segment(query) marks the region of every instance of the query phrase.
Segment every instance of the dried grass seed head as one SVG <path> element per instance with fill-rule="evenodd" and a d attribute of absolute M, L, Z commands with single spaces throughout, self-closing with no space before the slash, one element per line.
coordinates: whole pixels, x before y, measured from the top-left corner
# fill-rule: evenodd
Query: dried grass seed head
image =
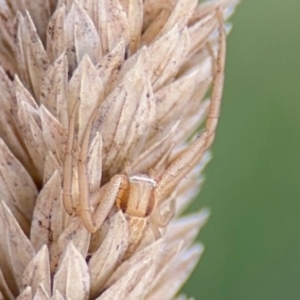
<path fill-rule="evenodd" d="M 154 188 L 159 196 L 156 206 L 164 217 L 173 200 L 177 202 L 178 210 L 189 202 L 188 195 L 193 190 L 192 183 L 198 184 L 198 178 L 193 176 L 190 185 L 181 181 L 202 156 L 202 164 L 208 159 L 203 155 L 213 140 L 219 108 L 218 101 L 201 101 L 206 93 L 215 74 L 211 71 L 214 65 L 222 67 L 223 61 L 214 62 L 206 47 L 209 42 L 215 57 L 221 58 L 225 45 L 215 32 L 219 25 L 215 9 L 221 10 L 225 19 L 238 2 L 233 0 L 214 1 L 197 5 L 197 1 L 96 1 L 92 0 L 31 2 L 25 0 L 20 3 L 7 0 L 1 4 L 0 37 L 0 86 L 1 90 L 0 131 L 0 186 L 2 202 L 0 206 L 0 250 L 5 260 L 0 260 L 0 292 L 5 299 L 67 299 L 155 299 L 159 298 L 172 299 L 195 265 L 203 250 L 202 246 L 191 246 L 197 233 L 207 218 L 206 212 L 174 220 L 165 228 L 160 228 L 159 239 L 149 224 L 153 214 L 139 220 L 139 224 L 147 224 L 142 230 L 134 218 L 115 207 L 120 185 L 120 174 L 126 174 L 126 165 L 130 165 L 132 173 L 129 178 L 144 173 L 158 184 Z M 186 149 L 185 140 L 209 113 L 205 133 Z M 211 99 L 219 99 L 222 82 L 222 72 L 216 68 L 216 89 Z M 93 226 L 96 219 L 101 226 L 93 235 L 85 228 L 89 221 Z M 69 210 L 78 217 L 70 217 L 64 209 L 63 198 L 69 198 Z M 70 118 L 75 105 L 78 109 L 75 118 Z M 82 215 L 88 220 L 85 225 L 81 220 Z M 177 194 L 173 189 L 178 185 Z M 138 232 L 144 233 L 136 238 Z"/>

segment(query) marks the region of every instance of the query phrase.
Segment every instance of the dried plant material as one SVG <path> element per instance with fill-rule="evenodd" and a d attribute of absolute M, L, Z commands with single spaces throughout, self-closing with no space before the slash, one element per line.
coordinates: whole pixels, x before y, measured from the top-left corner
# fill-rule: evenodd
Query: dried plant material
<path fill-rule="evenodd" d="M 22 283 L 24 287 L 28 286 L 32 286 L 32 294 L 37 297 L 36 293 L 44 291 L 44 294 L 50 294 L 50 268 L 48 248 L 45 244 L 37 253 L 35 257 L 31 261 L 28 265 L 23 273 L 22 278 Z"/>
<path fill-rule="evenodd" d="M 69 82 L 68 87 L 68 92 L 69 114 L 71 114 L 75 105 L 78 100 L 80 101 L 80 105 L 78 109 L 78 124 L 79 128 L 78 137 L 79 141 L 83 140 L 83 135 L 89 119 L 95 107 L 99 106 L 103 100 L 103 87 L 102 80 L 93 64 L 88 55 L 85 55 L 73 75 Z M 90 89 L 91 85 L 95 86 L 92 90 Z"/>
<path fill-rule="evenodd" d="M 54 291 L 52 298 L 51 296 L 51 300 L 64 300 L 64 298 L 61 293 L 57 290 L 55 290 L 55 293 Z"/>
<path fill-rule="evenodd" d="M 155 95 L 156 106 L 157 110 L 156 117 L 156 122 L 160 126 L 151 134 L 156 136 L 158 131 L 166 131 L 173 125 L 175 120 L 180 120 L 183 113 L 188 108 L 191 103 L 189 102 L 194 91 L 195 87 L 197 83 L 196 79 L 199 75 L 199 71 L 197 70 L 183 77 L 160 89 Z M 176 89 L 176 93 L 172 92 Z"/>
<path fill-rule="evenodd" d="M 207 209 L 203 209 L 198 213 L 185 216 L 181 218 L 170 223 L 167 232 L 168 240 L 170 247 L 175 247 L 182 238 L 180 237 L 184 236 L 185 238 L 182 245 L 182 249 L 185 249 L 191 246 L 196 237 L 200 230 L 205 224 L 207 221 L 209 216 L 209 212 Z"/>
<path fill-rule="evenodd" d="M 27 287 L 23 290 L 23 292 L 15 299 L 18 300 L 31 300 L 32 298 L 32 290 L 30 286 L 29 286 Z"/>
<path fill-rule="evenodd" d="M 16 157 L 18 157 L 26 167 L 30 166 L 27 154 L 20 141 L 18 136 L 15 134 L 16 128 L 16 120 L 13 120 L 13 115 L 17 109 L 14 106 L 15 101 L 14 96 L 14 88 L 13 84 L 3 68 L 0 65 L 0 87 L 1 91 L 0 100 L 1 105 L 0 116 L 0 131 L 1 137 Z"/>
<path fill-rule="evenodd" d="M 118 44 L 120 40 L 125 40 L 127 45 L 129 38 L 129 28 L 128 19 L 124 10 L 124 9 L 118 0 L 101 0 L 94 2 L 93 8 L 94 6 L 94 12 L 92 18 L 97 27 L 98 32 L 100 37 L 103 54 L 106 54 L 114 49 L 114 47 Z"/>
<path fill-rule="evenodd" d="M 120 210 L 110 221 L 110 226 L 107 234 L 101 245 L 98 249 L 92 256 L 89 262 L 89 270 L 91 278 L 91 296 L 94 298 L 99 290 L 103 289 L 104 285 L 108 279 L 113 273 L 119 264 L 121 263 L 128 245 L 128 228 L 126 220 L 124 216 Z M 108 261 L 107 257 L 111 258 Z"/>
<path fill-rule="evenodd" d="M 71 242 L 76 247 L 76 251 L 79 251 L 84 258 L 87 254 L 89 245 L 90 238 L 90 234 L 82 223 L 78 220 L 74 219 L 70 223 L 60 234 L 58 238 L 53 243 L 51 247 L 50 254 L 50 264 L 52 272 L 56 270 L 63 254 L 66 250 L 66 248 Z"/>
<path fill-rule="evenodd" d="M 59 290 L 64 297 L 76 300 L 77 299 L 88 299 L 89 292 L 90 288 L 90 280 L 89 276 L 88 267 L 84 259 L 78 250 L 74 246 L 72 242 L 67 246 L 64 256 L 58 269 L 54 277 L 53 284 L 53 290 Z"/>
<path fill-rule="evenodd" d="M 158 38 L 167 32 L 176 25 L 180 25 L 178 26 L 181 27 L 185 26 L 188 21 L 188 20 L 192 15 L 197 6 L 198 2 L 197 0 L 179 0 L 175 2 L 173 2 L 174 6 L 167 21 L 166 22 L 158 35 Z"/>
<path fill-rule="evenodd" d="M 57 8 L 50 19 L 47 28 L 47 53 L 49 58 L 52 63 L 59 57 L 65 53 L 66 49 L 66 40 L 64 30 L 65 32 L 64 26 L 65 28 L 64 23 L 66 16 L 66 6 L 64 5 L 59 6 L 58 4 Z M 52 65 L 52 67 L 50 65 L 50 69 L 51 68 L 55 67 Z"/>
<path fill-rule="evenodd" d="M 58 162 L 61 164 L 64 158 L 64 148 L 66 144 L 66 135 L 65 130 L 62 125 L 47 109 L 47 108 L 42 105 L 41 105 L 40 109 L 42 128 L 42 132 L 43 136 L 46 146 L 55 156 Z"/>
<path fill-rule="evenodd" d="M 74 1 L 64 21 L 65 34 L 65 38 L 67 50 L 66 54 L 67 53 L 70 70 L 73 71 L 80 62 L 82 58 L 87 53 L 93 62 L 101 60 L 102 54 L 100 40 L 99 36 L 94 25 L 92 21 L 79 4 L 75 1 Z"/>
<path fill-rule="evenodd" d="M 38 193 L 35 185 L 32 179 L 20 162 L 16 158 L 10 151 L 2 140 L 0 140 L 0 173 L 3 180 L 0 181 L 1 189 L 1 194 L 6 196 L 2 198 L 13 213 L 16 218 L 24 231 L 28 234 L 31 220 L 36 199 Z"/>
<path fill-rule="evenodd" d="M 40 193 L 35 207 L 32 224 L 30 238 L 33 245 L 36 251 L 40 249 L 44 245 L 50 246 L 57 238 L 62 229 L 62 222 L 57 219 L 55 223 L 51 219 L 55 219 L 55 215 L 54 207 L 57 199 L 59 199 L 60 187 L 60 180 L 59 174 L 57 170 L 45 185 L 43 189 Z M 58 227 L 56 232 L 54 226 Z"/>
<path fill-rule="evenodd" d="M 29 14 L 27 13 L 24 18 L 21 14 L 18 14 L 18 21 L 19 23 L 17 35 L 17 56 L 17 60 L 18 60 L 21 78 L 23 82 L 27 82 L 27 86 L 34 95 L 37 96 L 39 95 L 40 84 L 44 74 L 49 65 L 49 60 L 47 54 L 37 33 L 34 25 Z"/>
<path fill-rule="evenodd" d="M 35 252 L 30 242 L 23 232 L 15 218 L 13 216 L 11 212 L 3 201 L 0 206 L 0 244 L 1 254 L 0 265 L 1 269 L 5 275 L 9 278 L 9 274 L 12 274 L 15 281 L 18 287 L 22 287 L 21 277 L 30 260 L 35 256 Z"/>
<path fill-rule="evenodd" d="M 49 151 L 46 156 L 45 159 L 44 171 L 43 178 L 43 184 L 46 184 L 56 170 L 61 171 L 62 171 L 62 169 L 57 160 L 51 151 Z"/>
<path fill-rule="evenodd" d="M 226 40 L 225 23 L 237 4 L 237 0 L 216 0 L 198 4 L 197 0 L 173 0 L 167 1 L 145 0 L 71 0 L 23 1 L 5 0 L 0 6 L 0 105 L 0 277 L 0 299 L 32 299 L 36 300 L 93 299 L 147 300 L 162 299 L 187 300 L 185 295 L 176 295 L 202 255 L 203 247 L 194 243 L 197 234 L 207 220 L 209 213 L 205 210 L 181 217 L 181 213 L 192 201 L 203 181 L 203 175 L 199 175 L 210 158 L 209 150 L 215 136 L 220 110 L 224 73 Z M 199 135 L 193 136 L 199 127 L 204 129 Z"/>
<path fill-rule="evenodd" d="M 57 58 L 53 64 L 49 66 L 45 73 L 41 83 L 39 99 L 40 99 L 40 103 L 44 105 L 49 111 L 63 126 L 67 126 L 67 102 L 65 101 L 66 97 L 67 89 L 67 78 L 68 68 L 67 61 L 67 57 L 64 52 Z"/>
<path fill-rule="evenodd" d="M 158 282 L 156 286 L 155 285 L 146 299 L 149 300 L 159 299 L 160 295 L 163 295 L 164 299 L 173 299 L 173 298 L 181 285 L 188 277 L 190 273 L 194 267 L 195 263 L 199 258 L 203 252 L 204 248 L 200 245 L 196 245 L 196 246 L 181 254 L 172 265 L 163 277 L 160 282 Z"/>
<path fill-rule="evenodd" d="M 37 290 L 37 293 L 36 291 L 34 298 L 33 296 L 33 300 L 50 300 L 49 295 L 45 289 L 43 285 L 40 285 Z"/>
<path fill-rule="evenodd" d="M 151 166 L 156 166 L 156 168 L 167 159 L 173 147 L 173 139 L 176 131 L 178 127 L 179 122 L 177 122 L 171 129 L 169 133 L 162 139 L 154 143 L 147 149 L 142 153 L 138 157 L 131 165 L 131 173 L 141 174 L 143 170 L 147 170 L 151 169 Z"/>
<path fill-rule="evenodd" d="M 0 299 L 4 299 L 13 300 L 14 298 L 14 296 L 9 287 L 5 279 L 4 275 L 0 269 L 0 290 L 1 292 Z"/>
<path fill-rule="evenodd" d="M 101 135 L 104 142 L 103 145 L 103 166 L 104 172 L 108 170 L 110 166 L 121 152 L 122 147 L 127 143 L 132 146 L 135 141 L 136 143 L 134 149 L 140 149 L 144 135 L 152 121 L 155 110 L 155 102 L 150 100 L 153 96 L 152 90 L 146 75 L 146 70 L 142 63 L 137 63 L 133 69 L 125 76 L 120 84 L 115 88 L 102 105 L 99 117 L 99 126 L 96 122 L 96 126 L 103 128 L 101 131 Z M 143 115 L 143 119 L 140 119 L 138 114 L 141 111 Z M 133 136 L 127 140 L 127 134 L 132 133 Z M 114 116 L 118 116 L 118 122 L 113 121 Z"/>
<path fill-rule="evenodd" d="M 118 268 L 114 274 L 110 279 L 105 286 L 106 290 L 101 297 L 96 298 L 100 300 L 108 298 L 114 295 L 120 299 L 135 299 L 130 297 L 132 292 L 134 295 L 142 290 L 143 295 L 139 298 L 143 298 L 147 291 L 147 287 L 149 286 L 153 279 L 155 272 L 154 272 L 156 267 L 155 262 L 159 261 L 163 250 L 164 244 L 164 240 L 160 239 L 151 245 L 141 251 L 126 261 Z"/>
<path fill-rule="evenodd" d="M 135 53 L 137 50 L 139 46 L 141 37 L 142 30 L 143 16 L 143 1 L 141 0 L 130 0 L 125 4 L 127 4 L 125 9 L 129 23 L 129 30 L 130 36 L 129 49 L 131 54 Z"/>
<path fill-rule="evenodd" d="M 121 68 L 124 62 L 125 50 L 125 43 L 123 39 L 121 39 L 119 43 L 106 55 L 103 58 L 96 66 L 96 68 L 102 81 L 103 86 L 104 90 L 104 96 L 107 96 L 112 90 L 115 86 L 118 79 L 118 76 Z"/>
<path fill-rule="evenodd" d="M 166 248 L 162 255 L 161 259 L 157 268 L 156 269 L 156 273 L 154 279 L 151 283 L 150 287 L 148 288 L 148 292 L 146 296 L 146 299 L 151 294 L 154 287 L 161 281 L 168 271 L 170 267 L 171 264 L 174 264 L 177 257 L 181 250 L 182 244 L 183 243 L 179 243 L 174 247 L 170 247 Z"/>

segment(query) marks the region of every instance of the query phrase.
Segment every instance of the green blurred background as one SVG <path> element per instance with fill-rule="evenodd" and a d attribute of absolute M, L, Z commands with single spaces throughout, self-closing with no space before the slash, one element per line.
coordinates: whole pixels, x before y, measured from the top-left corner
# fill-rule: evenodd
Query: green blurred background
<path fill-rule="evenodd" d="M 226 74 L 226 81 L 221 118 L 217 136 L 213 149 L 214 158 L 206 170 L 206 182 L 202 191 L 193 208 L 211 207 L 212 215 L 208 223 L 201 233 L 199 239 L 205 244 L 206 250 L 195 272 L 184 288 L 184 292 L 193 296 L 198 300 L 292 300 L 300 299 L 300 0 L 243 0 L 232 19 L 233 29 L 228 40 L 228 50 Z"/>

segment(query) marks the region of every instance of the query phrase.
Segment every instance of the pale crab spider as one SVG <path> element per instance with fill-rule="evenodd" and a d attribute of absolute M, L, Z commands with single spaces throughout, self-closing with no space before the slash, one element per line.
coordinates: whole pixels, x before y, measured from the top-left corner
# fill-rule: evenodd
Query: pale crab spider
<path fill-rule="evenodd" d="M 90 232 L 94 232 L 98 230 L 111 210 L 114 204 L 133 220 L 136 219 L 147 220 L 147 224 L 151 227 L 155 237 L 159 237 L 160 233 L 159 228 L 166 226 L 169 222 L 174 212 L 174 201 L 172 203 L 168 214 L 162 217 L 160 211 L 160 205 L 163 200 L 170 196 L 170 192 L 196 165 L 213 142 L 217 125 L 219 115 L 222 93 L 224 77 L 225 53 L 226 36 L 221 12 L 218 9 L 216 13 L 219 23 L 219 37 L 218 42 L 219 46 L 217 56 L 213 63 L 215 68 L 211 100 L 204 132 L 172 161 L 166 166 L 164 171 L 159 176 L 155 177 L 142 174 L 137 174 L 130 176 L 116 174 L 110 181 L 103 186 L 95 193 L 90 195 L 88 183 L 86 160 L 90 134 L 95 116 L 97 112 L 94 111 L 87 126 L 83 138 L 78 163 L 79 201 L 79 210 L 73 206 L 72 195 L 72 164 L 73 160 L 72 153 L 76 116 L 79 106 L 79 100 L 75 104 L 70 119 L 69 132 L 64 163 L 63 186 L 63 200 L 66 211 L 71 215 L 80 215 L 82 221 L 86 227 Z M 133 233 L 136 240 L 140 240 L 143 230 L 137 223 Z M 135 226 L 133 221 L 131 227 Z"/>

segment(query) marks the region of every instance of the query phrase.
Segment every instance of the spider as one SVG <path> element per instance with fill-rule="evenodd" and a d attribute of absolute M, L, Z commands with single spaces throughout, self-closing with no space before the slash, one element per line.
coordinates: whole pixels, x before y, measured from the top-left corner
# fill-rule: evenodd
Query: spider
<path fill-rule="evenodd" d="M 78 162 L 79 202 L 79 209 L 74 207 L 72 197 L 72 168 L 73 162 L 72 151 L 76 117 L 79 107 L 79 100 L 75 104 L 70 118 L 69 131 L 64 163 L 63 186 L 63 200 L 66 211 L 71 215 L 79 215 L 86 228 L 92 233 L 96 232 L 100 228 L 113 206 L 116 205 L 117 209 L 121 209 L 127 217 L 131 231 L 131 242 L 137 244 L 143 233 L 145 227 L 148 223 L 156 239 L 160 236 L 160 229 L 166 226 L 170 221 L 173 216 L 175 210 L 174 201 L 171 201 L 169 212 L 162 217 L 160 210 L 160 204 L 170 196 L 171 192 L 174 188 L 196 165 L 213 142 L 218 121 L 224 78 L 225 52 L 226 36 L 221 12 L 218 9 L 216 13 L 219 24 L 219 32 L 217 58 L 213 57 L 214 73 L 214 78 L 209 109 L 204 131 L 185 149 L 173 160 L 166 165 L 164 171 L 157 176 L 141 174 L 125 175 L 118 174 L 112 177 L 110 181 L 100 188 L 96 193 L 90 194 L 88 185 L 87 166 L 86 162 L 89 142 L 90 133 L 93 125 L 93 121 L 97 113 L 97 107 L 93 112 L 85 131 L 81 145 Z"/>

